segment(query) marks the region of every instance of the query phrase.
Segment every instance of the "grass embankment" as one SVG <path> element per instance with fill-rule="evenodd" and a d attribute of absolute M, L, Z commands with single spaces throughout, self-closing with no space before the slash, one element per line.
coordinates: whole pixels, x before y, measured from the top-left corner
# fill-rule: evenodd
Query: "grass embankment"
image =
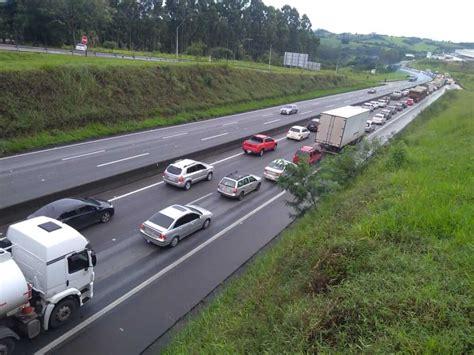
<path fill-rule="evenodd" d="M 443 62 L 436 60 L 421 60 L 409 64 L 413 67 L 420 70 L 424 70 L 429 69 L 433 72 L 437 71 L 442 74 L 448 73 L 466 89 L 474 92 L 474 64 L 469 62 Z"/>
<path fill-rule="evenodd" d="M 203 119 L 338 93 L 376 85 L 376 78 L 362 79 L 343 74 L 337 76 L 332 72 L 300 72 L 282 68 L 275 72 L 243 69 L 224 64 L 173 64 L 77 57 L 58 55 L 7 53 L 0 54 L 0 77 L 0 150 L 3 154 L 68 142 Z"/>
<path fill-rule="evenodd" d="M 204 310 L 177 335 L 164 353 L 232 354 L 237 353 L 428 353 L 451 354 L 471 353 L 473 349 L 473 271 L 474 161 L 474 127 L 473 92 L 449 92 L 429 108 L 398 138 L 406 143 L 406 160 L 400 158 L 400 145 L 385 147 L 364 172 L 345 189 L 324 199 L 319 209 L 308 213 L 285 232 L 277 244 L 255 259 L 241 277 L 235 280 Z"/>

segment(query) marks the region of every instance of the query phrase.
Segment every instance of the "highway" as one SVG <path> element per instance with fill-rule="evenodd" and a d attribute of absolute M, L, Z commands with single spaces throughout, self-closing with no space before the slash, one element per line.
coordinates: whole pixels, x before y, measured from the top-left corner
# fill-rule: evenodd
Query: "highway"
<path fill-rule="evenodd" d="M 229 200 L 218 195 L 216 190 L 218 181 L 228 173 L 237 170 L 262 176 L 264 167 L 272 160 L 278 158 L 290 159 L 298 147 L 312 143 L 315 137 L 313 133 L 308 141 L 298 142 L 286 140 L 285 135 L 274 136 L 280 141 L 277 150 L 266 154 L 262 157 L 244 155 L 239 148 L 219 153 L 205 161 L 215 166 L 214 180 L 195 184 L 188 192 L 164 184 L 159 176 L 150 178 L 109 191 L 98 196 L 112 200 L 116 208 L 116 214 L 110 223 L 96 225 L 83 230 L 83 234 L 88 238 L 96 251 L 98 259 L 94 298 L 81 309 L 81 317 L 67 327 L 46 333 L 32 340 L 23 340 L 18 346 L 18 354 L 44 353 L 61 354 L 136 354 L 143 351 L 238 269 L 291 223 L 285 200 L 290 197 L 272 182 L 263 181 L 260 191 L 252 193 L 240 201 Z M 172 249 L 162 249 L 146 243 L 138 233 L 138 226 L 155 212 L 174 203 L 194 203 L 212 211 L 215 215 L 210 228 L 192 235 Z M 379 127 L 370 137 L 385 139 L 403 127 L 421 110 L 441 95 L 440 90 L 420 103 L 397 114 L 383 126 Z"/>
<path fill-rule="evenodd" d="M 67 145 L 0 158 L 0 186 L 2 187 L 0 203 L 0 210 L 7 207 L 54 193 L 63 191 L 129 171 L 161 162 L 181 157 L 217 146 L 241 140 L 255 133 L 264 132 L 306 119 L 313 115 L 332 108 L 353 104 L 425 82 L 431 79 L 418 72 L 419 80 L 414 83 L 406 81 L 392 82 L 378 88 L 377 94 L 368 94 L 366 89 L 347 93 L 298 102 L 299 111 L 297 115 L 284 116 L 279 114 L 279 107 L 275 107 L 175 126 L 155 129 L 90 141 Z"/>

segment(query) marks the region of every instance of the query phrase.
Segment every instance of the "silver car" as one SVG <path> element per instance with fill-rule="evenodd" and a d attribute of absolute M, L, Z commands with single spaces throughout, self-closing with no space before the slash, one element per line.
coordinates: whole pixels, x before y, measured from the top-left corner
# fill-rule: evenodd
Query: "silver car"
<path fill-rule="evenodd" d="M 264 168 L 264 177 L 268 179 L 273 181 L 277 181 L 280 176 L 284 175 L 288 166 L 291 165 L 296 166 L 295 164 L 291 162 L 284 159 L 277 159 L 273 161 L 270 164 Z"/>
<path fill-rule="evenodd" d="M 168 166 L 163 175 L 163 179 L 166 183 L 189 190 L 192 184 L 202 180 L 206 180 L 210 181 L 213 177 L 214 167 L 208 164 L 188 159 L 182 159 L 184 160 L 179 160 Z"/>
<path fill-rule="evenodd" d="M 298 109 L 297 105 L 293 104 L 289 104 L 291 105 L 286 105 L 281 108 L 280 110 L 280 114 L 284 114 L 289 115 L 294 113 L 295 115 L 298 111 Z"/>
<path fill-rule="evenodd" d="M 261 178 L 257 176 L 250 174 L 241 174 L 237 172 L 229 174 L 220 181 L 217 191 L 222 195 L 233 198 L 237 198 L 240 200 L 242 200 L 244 196 L 253 191 L 259 191 L 261 184 Z"/>
<path fill-rule="evenodd" d="M 167 246 L 175 247 L 180 240 L 201 229 L 205 229 L 210 226 L 212 213 L 204 208 L 193 205 L 172 205 L 158 212 L 151 217 L 140 226 L 140 232 L 146 241 L 162 247 Z"/>

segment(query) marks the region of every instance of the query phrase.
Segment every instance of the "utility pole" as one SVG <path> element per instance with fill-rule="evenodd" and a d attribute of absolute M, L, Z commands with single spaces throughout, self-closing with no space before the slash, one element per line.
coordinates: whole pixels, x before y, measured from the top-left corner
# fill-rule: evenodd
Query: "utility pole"
<path fill-rule="evenodd" d="M 269 71 L 270 69 L 271 62 L 272 50 L 272 45 L 270 45 L 269 59 L 268 66 Z"/>

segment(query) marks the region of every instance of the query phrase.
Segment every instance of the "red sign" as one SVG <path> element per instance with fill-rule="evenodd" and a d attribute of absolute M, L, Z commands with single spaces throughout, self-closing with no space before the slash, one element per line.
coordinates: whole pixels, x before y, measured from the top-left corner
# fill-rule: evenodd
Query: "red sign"
<path fill-rule="evenodd" d="M 87 45 L 88 41 L 88 39 L 86 35 L 83 35 L 82 38 L 82 42 L 81 40 L 82 44 Z"/>

